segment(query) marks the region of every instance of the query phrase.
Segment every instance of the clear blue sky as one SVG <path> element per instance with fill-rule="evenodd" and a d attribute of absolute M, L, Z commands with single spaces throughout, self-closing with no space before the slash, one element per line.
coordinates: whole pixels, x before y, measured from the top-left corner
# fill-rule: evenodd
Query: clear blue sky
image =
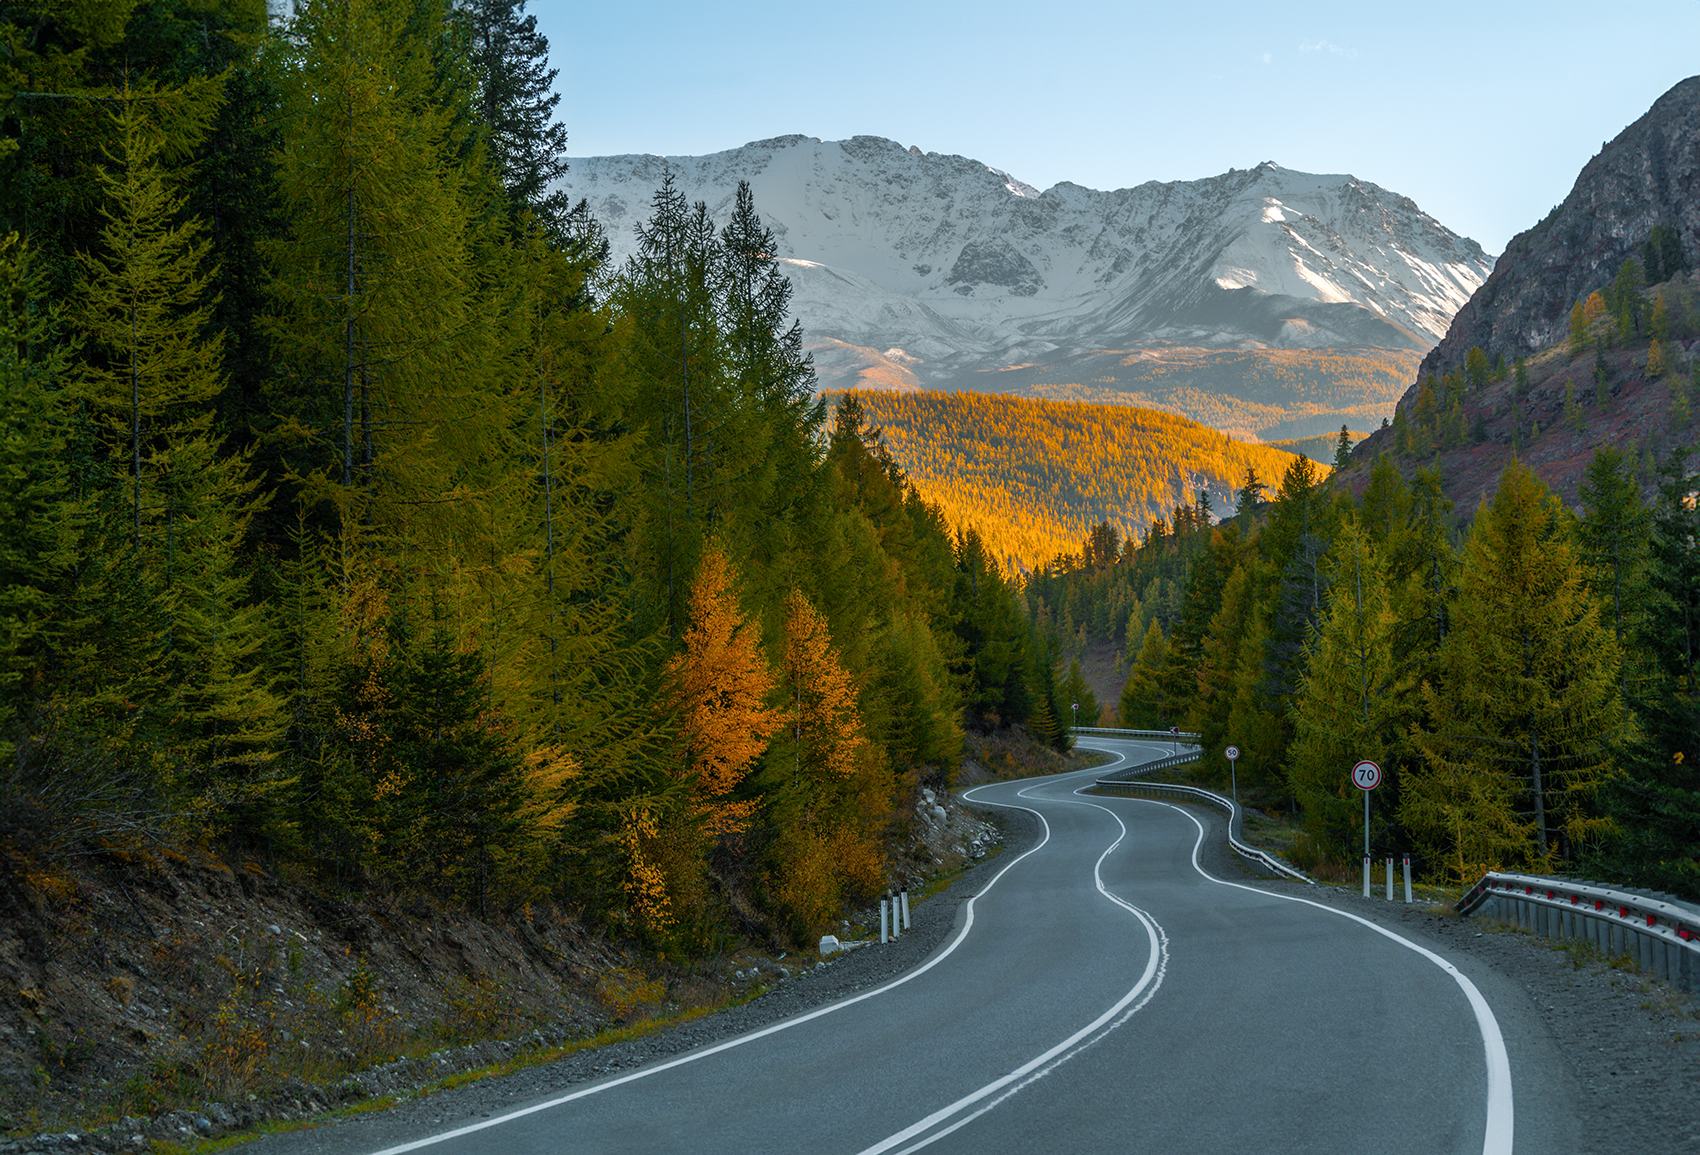
<path fill-rule="evenodd" d="M 834 140 L 865 133 L 980 160 L 1042 189 L 1064 180 L 1105 190 L 1156 180 L 1195 179 L 1269 160 L 1303 172 L 1348 172 L 1410 197 L 1446 225 L 1496 253 L 1564 197 L 1585 162 L 1674 83 L 1700 70 L 1700 0 L 1494 0 L 1332 4 L 1009 2 L 990 0 L 674 3 L 657 0 L 530 0 L 550 45 L 573 155 L 625 153 L 703 154 L 790 132 Z"/>

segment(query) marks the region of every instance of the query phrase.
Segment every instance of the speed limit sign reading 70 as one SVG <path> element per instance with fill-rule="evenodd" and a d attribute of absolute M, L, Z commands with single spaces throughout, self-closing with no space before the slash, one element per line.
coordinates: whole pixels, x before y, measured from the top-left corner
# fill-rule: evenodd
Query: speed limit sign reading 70
<path fill-rule="evenodd" d="M 1366 792 L 1371 791 L 1378 787 L 1381 781 L 1382 771 L 1378 764 L 1372 761 L 1365 760 L 1358 763 L 1353 767 L 1352 778 L 1354 785 L 1361 790 Z"/>

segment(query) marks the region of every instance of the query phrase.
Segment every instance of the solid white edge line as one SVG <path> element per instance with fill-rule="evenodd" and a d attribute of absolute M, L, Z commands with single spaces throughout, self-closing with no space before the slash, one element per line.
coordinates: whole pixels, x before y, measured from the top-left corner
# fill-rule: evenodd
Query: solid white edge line
<path fill-rule="evenodd" d="M 1101 872 L 1103 862 L 1127 838 L 1127 826 L 1113 810 L 1097 803 L 1056 799 L 1063 803 L 1083 805 L 1103 811 L 1117 821 L 1121 833 L 1099 856 L 1092 869 L 1096 888 L 1106 898 L 1132 913 L 1145 929 L 1148 937 L 1148 962 L 1138 981 L 1124 996 L 1092 1022 L 1009 1074 L 989 1083 L 864 1150 L 857 1155 L 880 1155 L 978 1104 L 978 1108 L 902 1150 L 898 1155 L 909 1155 L 941 1139 L 983 1115 L 1119 1028 L 1148 1003 L 1162 984 L 1168 960 L 1167 935 L 1149 915 L 1106 889 Z M 1043 819 L 1041 812 L 1013 804 L 985 801 L 980 804 L 1025 810 Z M 1016 793 L 1018 798 L 1025 798 L 1043 783 L 1036 783 Z M 963 793 L 967 797 L 984 786 Z M 981 1102 L 994 1094 L 990 1102 Z"/>
<path fill-rule="evenodd" d="M 1217 878 L 1204 869 L 1198 861 L 1198 851 L 1207 832 L 1195 815 L 1170 803 L 1145 799 L 1126 799 L 1165 807 L 1182 814 L 1194 823 L 1198 831 L 1191 859 L 1194 870 L 1210 882 L 1264 896 L 1307 905 L 1356 922 L 1424 957 L 1450 976 L 1461 989 L 1473 1012 L 1483 1040 L 1487 1077 L 1487 1097 L 1483 1155 L 1511 1155 L 1513 1148 L 1514 1106 L 1510 1064 L 1501 1030 L 1487 1002 L 1473 982 L 1453 964 L 1434 952 L 1364 918 L 1310 899 L 1282 894 Z"/>
<path fill-rule="evenodd" d="M 920 966 L 887 984 L 708 1047 L 657 1064 L 489 1119 L 380 1150 L 371 1155 L 400 1155 L 500 1125 L 718 1054 L 819 1018 L 860 1002 L 882 995 L 917 978 L 942 962 L 965 940 L 974 923 L 974 903 L 991 890 L 1004 875 L 1024 859 L 1044 847 L 1050 840 L 1050 827 L 1041 814 L 1033 810 L 1044 826 L 1044 835 L 1038 843 L 1003 866 L 981 890 L 967 901 L 964 925 L 944 949 Z"/>

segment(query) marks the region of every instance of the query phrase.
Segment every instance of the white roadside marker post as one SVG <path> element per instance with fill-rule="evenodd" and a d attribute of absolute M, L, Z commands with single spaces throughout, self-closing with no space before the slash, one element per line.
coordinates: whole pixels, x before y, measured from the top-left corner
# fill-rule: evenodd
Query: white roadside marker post
<path fill-rule="evenodd" d="M 889 898 L 883 895 L 880 900 L 880 941 L 883 945 L 888 942 L 888 916 Z"/>
<path fill-rule="evenodd" d="M 1406 904 L 1412 903 L 1412 883 L 1410 854 L 1406 853 L 1403 857 L 1404 900 Z"/>
<path fill-rule="evenodd" d="M 1363 857 L 1363 897 L 1368 898 L 1371 896 L 1371 860 L 1369 854 L 1366 852 Z"/>
<path fill-rule="evenodd" d="M 1387 856 L 1386 861 L 1385 888 L 1386 901 L 1392 902 L 1394 895 L 1394 866 L 1392 856 Z"/>
<path fill-rule="evenodd" d="M 909 931 L 912 927 L 910 916 L 909 903 L 909 898 L 906 885 L 901 892 L 902 918 L 902 927 L 905 932 Z"/>

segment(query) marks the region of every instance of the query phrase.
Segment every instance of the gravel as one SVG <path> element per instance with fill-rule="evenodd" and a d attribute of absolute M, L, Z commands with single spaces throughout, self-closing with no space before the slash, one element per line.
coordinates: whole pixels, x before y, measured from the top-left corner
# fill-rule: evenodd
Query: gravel
<path fill-rule="evenodd" d="M 1227 848 L 1223 821 L 1217 812 L 1194 807 L 1211 832 L 1198 857 L 1207 871 L 1224 880 L 1247 881 L 1351 911 L 1462 963 L 1467 956 L 1520 986 L 1569 1068 L 1565 1076 L 1598 1110 L 1582 1110 L 1581 1151 L 1700 1151 L 1700 1013 L 1691 997 L 1664 984 L 1510 928 L 1442 913 L 1437 908 L 1365 899 L 1355 890 L 1275 880 L 1252 869 Z M 996 811 L 995 820 L 1004 830 L 1004 851 L 968 868 L 950 886 L 912 905 L 913 930 L 891 944 L 859 948 L 794 974 L 756 998 L 720 1013 L 496 1078 L 404 1100 L 385 1112 L 355 1114 L 339 1124 L 269 1136 L 260 1142 L 264 1151 L 325 1153 L 371 1149 L 431 1126 L 465 1123 L 581 1083 L 721 1041 L 888 982 L 920 964 L 948 939 L 961 905 L 978 892 L 1002 861 L 1036 841 L 1039 823 L 1022 811 Z M 30 1155 L 51 1151 L 136 1151 L 138 1147 L 128 1134 L 51 1135 L 0 1144 L 0 1155 Z M 225 1129 L 188 1115 L 172 1123 L 202 1137 Z"/>

